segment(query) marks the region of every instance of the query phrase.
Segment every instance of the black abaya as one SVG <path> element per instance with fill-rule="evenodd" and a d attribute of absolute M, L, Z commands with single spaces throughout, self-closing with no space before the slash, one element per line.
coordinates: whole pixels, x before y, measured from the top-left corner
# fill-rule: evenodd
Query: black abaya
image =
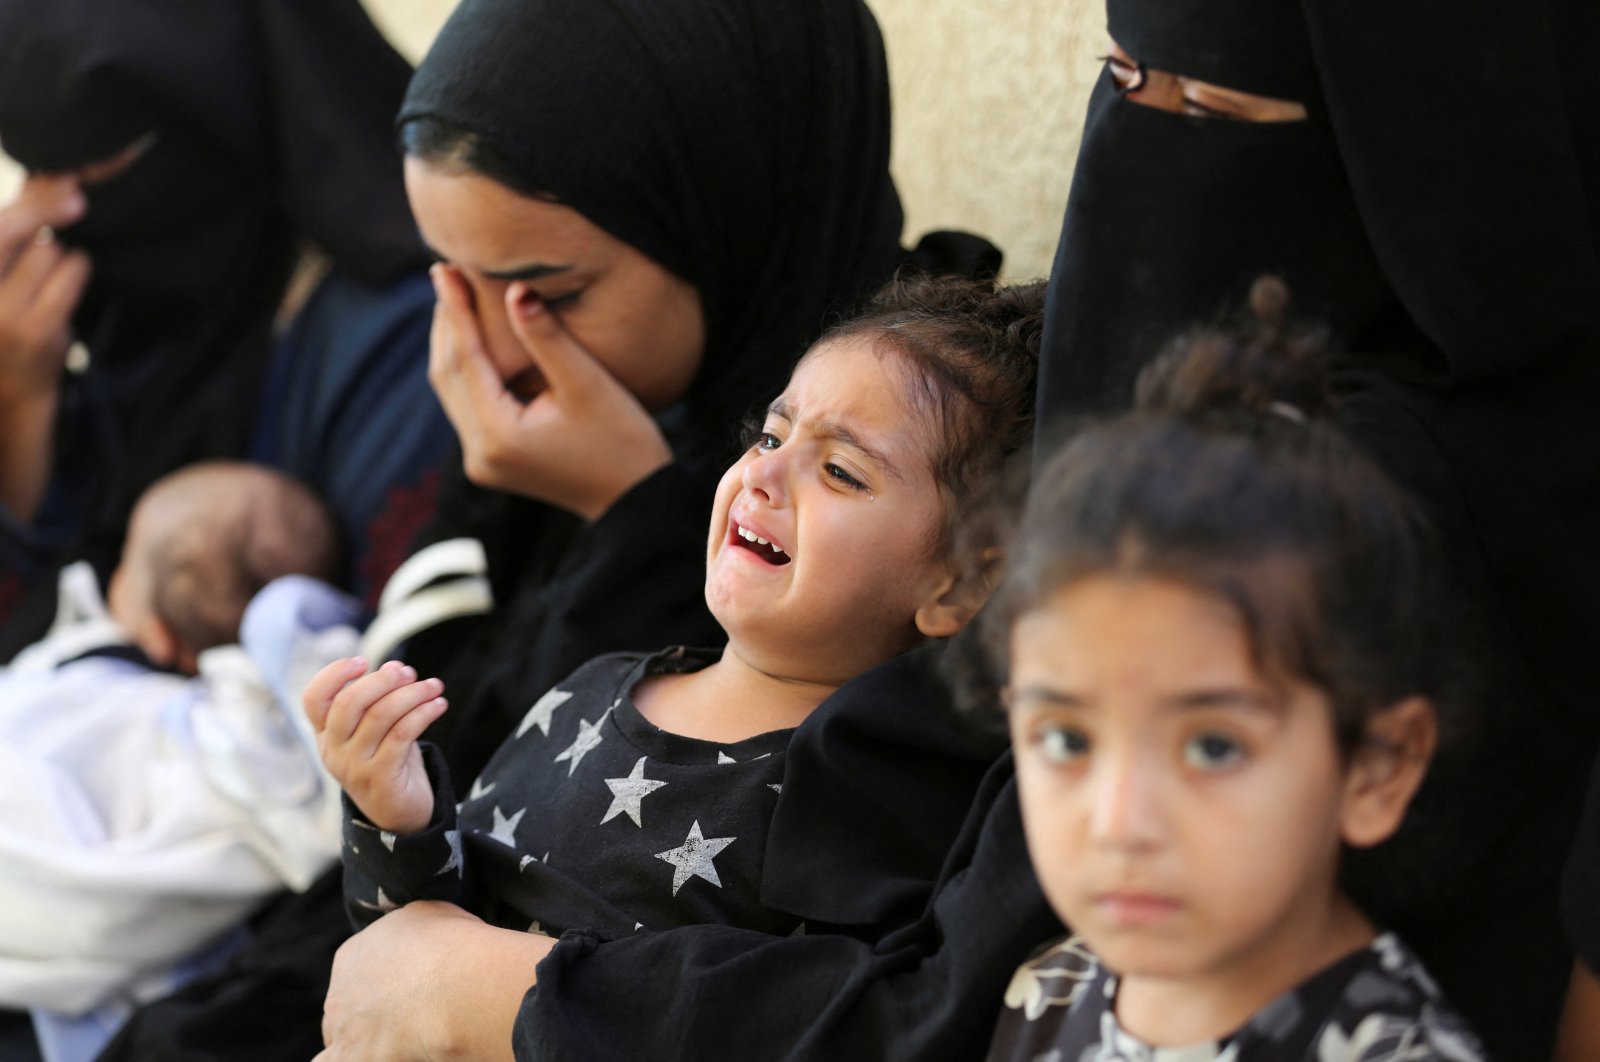
<path fill-rule="evenodd" d="M 1285 275 L 1302 314 L 1328 321 L 1344 350 L 1344 428 L 1429 506 L 1449 545 L 1452 563 L 1491 621 L 1497 667 L 1488 749 L 1475 781 L 1489 814 L 1474 819 L 1476 872 L 1457 874 L 1458 894 L 1404 930 L 1490 1045 L 1515 1055 L 1549 1032 L 1566 969 L 1553 914 L 1555 873 L 1599 726 L 1586 659 L 1600 630 L 1600 574 L 1582 559 L 1600 539 L 1600 426 L 1588 408 L 1600 388 L 1600 102 L 1584 84 L 1600 43 L 1600 9 L 1586 0 L 1400 4 L 1239 1 L 1225 5 L 1149 0 L 1108 0 L 1109 33 L 1136 60 L 1156 69 L 1307 105 L 1306 121 L 1258 126 L 1156 111 L 1120 96 L 1106 77 L 1092 102 L 1052 280 L 1039 423 L 1046 434 L 1077 414 L 1124 405 L 1138 370 L 1172 333 L 1238 304 L 1255 274 Z"/>

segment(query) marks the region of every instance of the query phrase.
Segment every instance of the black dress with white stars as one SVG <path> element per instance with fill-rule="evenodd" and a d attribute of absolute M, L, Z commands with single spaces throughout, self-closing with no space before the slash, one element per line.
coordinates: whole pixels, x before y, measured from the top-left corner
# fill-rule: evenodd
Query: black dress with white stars
<path fill-rule="evenodd" d="M 602 656 L 586 664 L 536 702 L 459 804 L 439 751 L 424 743 L 424 758 L 436 792 L 433 818 L 426 831 L 402 837 L 378 831 L 346 800 L 344 859 L 346 905 L 359 928 L 396 906 L 424 898 L 453 901 L 498 926 L 557 935 L 576 928 L 610 939 L 643 930 L 715 922 L 784 935 L 800 929 L 800 919 L 762 904 L 760 895 L 767 837 L 783 780 L 785 752 L 793 730 L 772 731 L 728 746 L 665 732 L 641 716 L 630 692 L 647 674 L 695 672 L 716 660 L 718 651 L 676 649 L 653 654 L 621 653 Z"/>

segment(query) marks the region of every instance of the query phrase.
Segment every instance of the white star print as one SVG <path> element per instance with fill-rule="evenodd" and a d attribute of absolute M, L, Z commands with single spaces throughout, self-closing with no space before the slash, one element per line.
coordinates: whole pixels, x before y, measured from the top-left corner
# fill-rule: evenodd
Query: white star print
<path fill-rule="evenodd" d="M 381 831 L 379 836 L 381 842 L 388 851 L 393 852 L 396 839 L 396 834 L 388 831 Z"/>
<path fill-rule="evenodd" d="M 508 819 L 497 805 L 493 810 L 493 819 L 494 825 L 490 835 L 491 839 L 510 847 L 515 847 L 514 832 L 527 809 L 522 809 Z"/>
<path fill-rule="evenodd" d="M 768 787 L 776 793 L 781 795 L 782 789 L 781 783 L 769 783 Z"/>
<path fill-rule="evenodd" d="M 731 764 L 738 762 L 734 758 L 719 750 L 717 762 L 718 765 Z"/>
<path fill-rule="evenodd" d="M 481 777 L 474 780 L 467 798 L 467 803 L 478 800 L 489 794 L 497 786 L 493 781 L 485 786 Z"/>
<path fill-rule="evenodd" d="M 569 778 L 580 762 L 588 753 L 601 744 L 604 735 L 602 727 L 611 710 L 609 707 L 594 723 L 580 720 L 579 733 L 573 745 L 555 757 L 555 762 L 569 761 Z"/>
<path fill-rule="evenodd" d="M 526 866 L 535 861 L 532 855 L 523 855 L 519 862 L 519 872 L 525 870 Z"/>
<path fill-rule="evenodd" d="M 642 776 L 646 758 L 641 756 L 627 778 L 605 779 L 605 783 L 613 794 L 613 800 L 601 821 L 601 825 L 620 815 L 626 813 L 636 826 L 642 827 L 642 815 L 641 802 L 644 797 L 667 784 L 663 781 L 646 779 Z"/>
<path fill-rule="evenodd" d="M 376 902 L 369 902 L 362 900 L 357 900 L 357 905 L 365 909 L 378 911 L 384 913 L 396 910 L 398 905 L 388 898 L 380 886 L 377 891 Z"/>
<path fill-rule="evenodd" d="M 656 854 L 655 857 L 673 864 L 675 868 L 672 890 L 674 896 L 691 877 L 699 876 L 720 888 L 721 884 L 713 863 L 714 857 L 738 838 L 731 837 L 705 839 L 697 819 L 693 824 L 684 844 L 679 848 Z"/>
<path fill-rule="evenodd" d="M 435 876 L 440 876 L 454 869 L 459 877 L 464 876 L 464 868 L 462 858 L 462 851 L 461 834 L 459 830 L 446 830 L 445 838 L 450 848 L 450 855 L 447 863 L 436 872 Z"/>
<path fill-rule="evenodd" d="M 519 725 L 514 737 L 520 738 L 531 726 L 538 725 L 543 735 L 548 738 L 552 721 L 553 713 L 571 698 L 572 693 L 553 688 L 543 695 L 532 707 Z"/>

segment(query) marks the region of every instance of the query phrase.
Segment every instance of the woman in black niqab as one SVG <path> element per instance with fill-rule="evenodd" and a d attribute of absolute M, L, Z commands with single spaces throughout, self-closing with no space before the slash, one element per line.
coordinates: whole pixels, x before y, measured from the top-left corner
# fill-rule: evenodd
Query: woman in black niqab
<path fill-rule="evenodd" d="M 90 370 L 64 378 L 51 491 L 37 520 L 8 522 L 0 541 L 0 579 L 38 578 L 43 608 L 25 604 L 1 657 L 38 635 L 49 616 L 51 563 L 64 551 L 85 554 L 107 568 L 114 561 L 132 499 L 160 474 L 199 458 L 242 455 L 262 385 L 274 323 L 301 242 L 316 245 L 340 271 L 370 284 L 385 283 L 427 260 L 405 203 L 389 122 L 410 71 L 353 0 L 309 4 L 236 0 L 181 5 L 135 0 L 0 0 L 0 145 L 26 169 L 43 173 L 79 170 L 139 145 L 140 153 L 123 173 L 85 188 L 88 206 L 83 220 L 56 233 L 62 244 L 88 252 L 93 273 L 71 323 L 89 351 Z"/>
<path fill-rule="evenodd" d="M 1596 730 L 1587 658 L 1600 625 L 1600 578 L 1583 559 L 1600 539 L 1600 430 L 1589 408 L 1600 384 L 1600 99 L 1584 85 L 1600 44 L 1600 9 L 1587 0 L 1421 5 L 1107 0 L 1111 37 L 1144 67 L 1306 106 L 1307 120 L 1259 125 L 1152 109 L 1121 93 L 1109 69 L 1092 97 L 1052 280 L 1039 423 L 1047 435 L 1081 414 L 1124 406 L 1137 371 L 1171 334 L 1239 303 L 1253 277 L 1266 271 L 1286 277 L 1301 315 L 1326 321 L 1347 352 L 1345 428 L 1428 504 L 1452 548 L 1452 560 L 1493 623 L 1502 666 L 1488 730 L 1495 753 L 1459 815 L 1483 873 L 1451 873 L 1463 887 L 1409 930 L 1417 946 L 1491 1047 L 1512 1057 L 1541 1057 L 1564 973 L 1551 886 Z"/>

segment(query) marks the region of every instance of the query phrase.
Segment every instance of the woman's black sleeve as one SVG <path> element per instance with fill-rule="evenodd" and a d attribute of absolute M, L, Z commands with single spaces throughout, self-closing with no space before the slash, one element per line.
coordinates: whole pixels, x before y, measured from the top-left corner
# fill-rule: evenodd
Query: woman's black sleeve
<path fill-rule="evenodd" d="M 851 937 L 825 934 L 780 938 L 724 927 L 691 927 L 604 943 L 580 934 L 568 934 L 538 969 L 539 984 L 524 998 L 513 1041 L 519 1062 L 561 1059 L 705 1058 L 777 1059 L 933 1059 L 983 1057 L 1011 974 L 1034 947 L 1062 931 L 1030 871 L 1008 755 L 988 775 L 930 903 L 919 921 L 873 945 Z"/>

